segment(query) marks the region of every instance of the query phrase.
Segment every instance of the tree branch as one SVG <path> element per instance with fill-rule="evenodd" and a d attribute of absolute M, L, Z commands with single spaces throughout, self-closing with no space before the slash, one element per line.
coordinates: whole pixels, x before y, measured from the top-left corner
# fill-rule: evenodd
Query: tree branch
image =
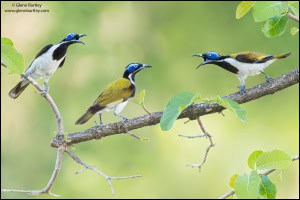
<path fill-rule="evenodd" d="M 65 142 L 69 145 L 100 138 L 112 135 L 118 134 L 125 133 L 129 131 L 147 126 L 158 124 L 162 115 L 162 112 L 154 112 L 149 115 L 145 115 L 127 120 L 124 124 L 122 121 L 110 124 L 105 125 L 101 128 L 97 126 L 79 132 L 68 134 L 67 138 Z M 246 90 L 246 94 L 240 94 L 239 92 L 228 95 L 226 98 L 229 98 L 241 104 L 257 99 L 270 94 L 273 94 L 281 90 L 291 86 L 295 84 L 299 83 L 299 67 L 293 70 L 274 79 L 270 82 L 257 85 L 251 88 Z M 178 119 L 184 118 L 188 118 L 194 120 L 201 116 L 218 112 L 221 112 L 225 108 L 215 103 L 209 104 L 203 103 L 198 104 L 194 104 L 190 106 L 182 112 Z M 58 147 L 59 143 L 55 137 L 51 143 L 51 147 Z"/>
<path fill-rule="evenodd" d="M 208 154 L 210 149 L 215 146 L 215 145 L 212 140 L 212 136 L 209 133 L 205 128 L 201 120 L 200 121 L 200 117 L 198 117 L 197 119 L 198 125 L 199 123 L 200 128 L 204 134 L 206 138 L 208 138 L 210 142 L 210 144 L 206 147 L 206 151 L 202 161 L 200 164 L 192 164 L 186 165 L 191 167 L 194 168 L 198 168 L 200 172 L 202 166 L 203 166 L 206 161 Z"/>
<path fill-rule="evenodd" d="M 232 190 L 228 192 L 219 197 L 218 199 L 225 199 L 235 194 L 235 192 L 236 191 Z M 268 170 L 263 173 L 260 174 L 260 176 L 264 176 L 268 175 L 276 170 L 274 169 L 270 169 L 272 170 Z M 292 156 L 292 161 L 300 160 L 299 159 L 299 154 Z"/>
<path fill-rule="evenodd" d="M 142 175 L 137 175 L 121 177 L 112 177 L 106 174 L 91 166 L 85 163 L 77 156 L 67 148 L 66 151 L 72 159 L 84 167 L 83 169 L 75 173 L 78 174 L 85 170 L 85 169 L 89 169 L 104 177 L 107 181 L 111 189 L 112 195 L 114 196 L 115 194 L 112 182 L 110 181 L 113 180 L 130 179 L 135 178 L 142 177 Z"/>
<path fill-rule="evenodd" d="M 46 95 L 41 95 L 44 97 L 51 107 L 54 113 L 56 118 L 57 128 L 57 135 L 62 136 L 64 136 L 64 130 L 63 121 L 59 110 L 57 106 L 52 98 L 49 93 L 44 94 Z M 42 87 L 38 82 L 31 78 L 32 77 L 22 75 L 22 77 L 26 78 L 29 82 L 37 88 L 39 92 L 43 92 L 43 88 Z"/>
<path fill-rule="evenodd" d="M 295 22 L 299 23 L 299 18 L 294 15 L 290 13 L 287 13 L 287 15 L 290 19 L 295 21 Z"/>
<path fill-rule="evenodd" d="M 117 180 L 135 178 L 142 177 L 142 175 L 138 175 L 121 177 L 113 177 L 109 176 L 93 167 L 90 166 L 85 163 L 78 157 L 67 148 L 67 145 L 64 140 L 64 130 L 62 118 L 57 106 L 51 96 L 47 93 L 44 95 L 42 95 L 47 101 L 55 114 L 57 126 L 57 131 L 56 140 L 58 145 L 56 163 L 51 177 L 47 184 L 43 189 L 39 190 L 27 190 L 5 189 L 1 189 L 1 192 L 28 193 L 26 194 L 34 195 L 49 194 L 59 198 L 59 195 L 54 194 L 49 191 L 53 186 L 56 179 L 60 170 L 62 163 L 62 159 L 65 152 L 67 152 L 71 158 L 72 158 L 78 163 L 84 166 L 84 169 L 89 169 L 99 174 L 105 178 L 110 186 L 113 195 L 115 194 L 113 186 L 111 180 Z M 31 77 L 22 75 L 25 78 L 41 92 L 43 91 L 43 88 L 33 79 Z M 141 138 L 127 131 L 131 136 L 141 139 Z"/>
<path fill-rule="evenodd" d="M 59 146 L 57 150 L 57 156 L 55 166 L 51 177 L 47 184 L 43 189 L 39 190 L 26 190 L 6 189 L 1 189 L 1 192 L 10 192 L 25 193 L 33 195 L 49 194 L 57 197 L 60 195 L 56 195 L 50 192 L 51 189 L 57 177 L 60 170 L 62 164 L 62 160 L 65 150 L 65 145 L 63 145 L 64 137 L 64 131 L 62 118 L 57 106 L 51 96 L 48 93 L 42 96 L 47 100 L 47 101 L 51 107 L 54 113 L 56 118 L 57 128 L 57 134 L 56 136 Z M 39 92 L 43 92 L 43 88 L 33 79 L 31 77 L 22 75 L 25 78 L 33 85 L 37 88 Z"/>

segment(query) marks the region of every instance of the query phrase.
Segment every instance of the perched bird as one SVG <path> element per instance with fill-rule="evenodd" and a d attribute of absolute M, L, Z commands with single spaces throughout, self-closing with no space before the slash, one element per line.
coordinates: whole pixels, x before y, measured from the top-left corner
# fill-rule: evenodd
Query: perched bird
<path fill-rule="evenodd" d="M 51 44 L 46 45 L 36 56 L 35 58 L 28 67 L 24 73 L 24 76 L 29 76 L 35 80 L 42 78 L 44 79 L 44 91 L 41 93 L 45 94 L 49 91 L 48 82 L 50 78 L 54 73 L 58 67 L 62 67 L 65 61 L 66 53 L 69 45 L 76 43 L 80 43 L 85 44 L 79 40 L 80 37 L 87 36 L 84 34 L 80 34 L 70 33 L 59 43 L 55 45 Z M 29 84 L 29 81 L 23 77 L 19 83 L 9 92 L 9 96 L 15 99 L 22 93 Z"/>
<path fill-rule="evenodd" d="M 129 98 L 134 97 L 136 88 L 135 85 L 135 74 L 145 68 L 151 68 L 151 66 L 144 64 L 136 63 L 132 63 L 125 67 L 125 71 L 123 77 L 109 84 L 94 102 L 92 106 L 77 120 L 75 124 L 83 124 L 87 122 L 94 114 L 99 113 L 100 121 L 100 126 L 103 125 L 101 116 L 104 111 L 114 110 L 114 115 L 123 118 L 123 120 L 128 119 L 120 114 L 120 113 L 127 103 Z"/>
<path fill-rule="evenodd" d="M 276 55 L 269 55 L 253 52 L 244 52 L 236 54 L 232 54 L 224 56 L 222 56 L 215 52 L 208 52 L 203 54 L 196 54 L 192 56 L 202 57 L 205 60 L 197 68 L 197 70 L 200 66 L 208 64 L 214 64 L 230 72 L 237 74 L 238 77 L 241 83 L 240 89 L 240 93 L 245 93 L 245 81 L 248 76 L 253 76 L 261 73 L 265 75 L 267 83 L 272 79 L 262 70 L 271 64 L 278 59 L 287 58 L 291 53 L 282 54 Z"/>

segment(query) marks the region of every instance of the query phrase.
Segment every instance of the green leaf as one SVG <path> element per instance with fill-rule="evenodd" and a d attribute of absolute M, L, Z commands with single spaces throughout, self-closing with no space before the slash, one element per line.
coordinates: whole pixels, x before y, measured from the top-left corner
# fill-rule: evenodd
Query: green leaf
<path fill-rule="evenodd" d="M 1 37 L 1 45 L 6 45 L 13 46 L 13 43 L 9 38 Z"/>
<path fill-rule="evenodd" d="M 276 194 L 277 192 L 276 185 L 267 177 L 269 176 L 262 176 L 261 181 L 259 192 L 260 196 L 264 198 L 270 199 L 274 199 L 276 198 Z"/>
<path fill-rule="evenodd" d="M 252 152 L 249 157 L 248 160 L 248 165 L 250 169 L 255 169 L 256 167 L 255 165 L 257 157 L 263 153 L 263 151 L 259 150 Z"/>
<path fill-rule="evenodd" d="M 286 169 L 292 162 L 292 160 L 290 156 L 284 152 L 279 150 L 275 150 L 270 152 L 265 152 L 260 155 L 259 156 L 256 160 L 256 165 L 259 170 L 281 169 Z"/>
<path fill-rule="evenodd" d="M 288 17 L 284 15 L 280 16 L 281 17 L 276 16 L 274 17 L 269 19 L 263 24 L 262 31 L 266 37 L 270 38 L 276 36 L 282 35 L 285 31 L 288 20 Z"/>
<path fill-rule="evenodd" d="M 185 105 L 182 105 L 180 106 L 179 107 L 179 111 L 180 113 L 189 106 Z"/>
<path fill-rule="evenodd" d="M 144 103 L 145 91 L 145 89 L 144 89 L 140 92 L 139 96 L 139 100 L 140 104 Z"/>
<path fill-rule="evenodd" d="M 299 29 L 295 27 L 292 27 L 291 31 L 291 35 L 294 35 L 298 33 L 299 31 Z"/>
<path fill-rule="evenodd" d="M 5 44 L 1 44 L 1 60 L 10 71 L 12 73 L 19 74 L 23 73 L 24 69 L 24 63 L 23 56 L 19 53 L 17 51 L 13 46 Z"/>
<path fill-rule="evenodd" d="M 277 183 L 277 184 L 282 182 L 282 174 L 283 170 L 276 170 L 276 171 L 272 173 L 272 176 L 274 177 L 273 181 L 274 179 L 275 183 Z"/>
<path fill-rule="evenodd" d="M 192 100 L 194 103 L 200 101 L 202 101 L 202 97 L 201 94 L 198 93 L 197 95 L 196 93 Z"/>
<path fill-rule="evenodd" d="M 282 13 L 286 12 L 288 8 L 288 4 L 287 2 L 277 1 L 259 1 L 258 3 L 257 1 L 253 7 L 253 17 L 255 22 L 261 22 L 273 17 L 277 16 L 277 17 L 282 15 Z"/>
<path fill-rule="evenodd" d="M 236 178 L 234 186 L 234 190 L 236 194 L 237 197 L 240 198 L 257 199 L 259 195 L 259 191 L 261 180 L 259 175 L 256 170 L 252 170 L 249 176 L 247 175 L 240 176 Z"/>
<path fill-rule="evenodd" d="M 245 14 L 247 14 L 255 3 L 255 1 L 242 1 L 238 6 L 236 12 L 236 18 L 238 19 L 242 18 Z"/>
<path fill-rule="evenodd" d="M 227 98 L 223 98 L 219 96 L 211 101 L 215 102 L 220 105 L 226 108 L 235 113 L 235 114 L 241 121 L 245 122 L 247 117 L 247 112 L 236 102 L 232 100 Z"/>
<path fill-rule="evenodd" d="M 189 92 L 183 92 L 176 95 L 171 99 L 169 101 L 166 107 L 163 112 L 163 115 L 160 121 L 160 126 L 163 131 L 167 131 L 171 129 L 173 125 L 173 124 L 183 110 L 194 102 L 195 97 L 200 95 Z"/>
<path fill-rule="evenodd" d="M 234 184 L 238 176 L 239 178 L 239 175 L 238 174 L 234 174 L 230 179 L 230 180 L 229 184 L 231 188 L 234 188 Z"/>
<path fill-rule="evenodd" d="M 295 2 L 294 4 L 289 4 L 289 6 L 295 16 L 299 18 L 299 2 Z M 296 3 L 298 4 L 295 4 Z"/>

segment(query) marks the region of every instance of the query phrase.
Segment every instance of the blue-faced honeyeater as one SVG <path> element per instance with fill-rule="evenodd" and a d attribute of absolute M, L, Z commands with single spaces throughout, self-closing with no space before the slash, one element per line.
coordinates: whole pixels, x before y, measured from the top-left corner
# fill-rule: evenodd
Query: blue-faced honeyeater
<path fill-rule="evenodd" d="M 106 86 L 106 87 L 103 91 L 94 102 L 92 106 L 90 106 L 84 114 L 77 120 L 75 124 L 84 124 L 92 117 L 97 113 L 99 113 L 100 119 L 100 125 L 103 125 L 101 116 L 104 111 L 114 110 L 114 114 L 119 117 L 123 118 L 125 121 L 127 118 L 119 114 L 126 105 L 128 101 L 128 99 L 134 97 L 136 88 L 135 83 L 135 74 L 145 68 L 150 68 L 151 66 L 144 64 L 136 63 L 132 63 L 127 65 L 124 72 L 123 77 L 113 82 Z"/>
<path fill-rule="evenodd" d="M 201 66 L 208 64 L 214 64 L 224 69 L 237 75 L 241 83 L 240 89 L 240 93 L 245 93 L 245 81 L 248 76 L 253 76 L 261 73 L 265 75 L 267 83 L 272 79 L 264 72 L 264 69 L 278 59 L 287 58 L 291 53 L 282 54 L 276 55 L 268 55 L 260 53 L 252 52 L 245 52 L 233 54 L 222 56 L 215 52 L 208 52 L 203 54 L 196 54 L 192 56 L 202 57 L 204 60 L 197 68 L 197 69 Z"/>
<path fill-rule="evenodd" d="M 46 45 L 36 56 L 35 58 L 28 67 L 24 73 L 25 76 L 29 76 L 35 80 L 42 78 L 44 79 L 44 89 L 43 94 L 45 94 L 49 91 L 48 82 L 50 78 L 54 73 L 58 67 L 62 67 L 65 61 L 67 50 L 70 44 L 79 43 L 85 44 L 79 40 L 80 37 L 87 36 L 84 34 L 79 34 L 71 33 L 66 36 L 62 41 L 55 45 L 51 44 Z M 9 92 L 9 96 L 15 99 L 22 93 L 29 84 L 29 81 L 23 77 L 19 83 Z"/>

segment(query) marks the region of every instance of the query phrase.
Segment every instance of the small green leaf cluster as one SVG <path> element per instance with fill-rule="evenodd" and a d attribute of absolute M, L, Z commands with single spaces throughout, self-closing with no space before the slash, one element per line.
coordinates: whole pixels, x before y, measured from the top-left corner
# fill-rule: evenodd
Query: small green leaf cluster
<path fill-rule="evenodd" d="M 140 98 L 134 98 L 133 101 L 134 103 L 139 104 L 150 116 L 151 114 L 146 107 L 144 102 L 146 91 L 145 93 L 145 89 L 144 89 L 140 92 L 139 97 Z"/>
<path fill-rule="evenodd" d="M 277 150 L 272 151 L 268 152 L 264 152 L 260 150 L 258 150 L 251 153 L 248 159 L 248 165 L 251 170 L 250 174 L 241 175 L 235 174 L 231 177 L 229 185 L 234 189 L 237 198 L 250 198 L 255 199 L 260 198 L 275 199 L 277 191 L 276 185 L 271 181 L 267 175 L 260 175 L 261 170 L 282 170 L 288 168 L 292 161 L 291 157 L 283 151 Z"/>
<path fill-rule="evenodd" d="M 201 101 L 207 103 L 216 103 L 222 106 L 235 113 L 235 114 L 241 121 L 245 122 L 247 113 L 246 112 L 238 103 L 232 100 L 227 98 L 223 98 L 219 96 L 215 98 L 207 100 L 208 99 L 202 99 L 200 94 L 196 94 L 191 92 L 183 92 L 176 95 L 172 98 L 169 101 L 163 112 L 162 118 L 161 118 L 160 122 L 160 126 L 163 131 L 167 131 L 171 129 L 174 123 L 184 109 L 185 109 L 193 103 Z"/>
<path fill-rule="evenodd" d="M 139 96 L 139 98 L 135 98 L 134 97 L 133 102 L 137 104 L 142 105 L 144 104 L 145 90 L 144 88 L 140 93 Z"/>
<path fill-rule="evenodd" d="M 9 69 L 10 73 L 16 74 L 20 74 L 23 73 L 24 69 L 24 60 L 22 54 L 19 53 L 13 46 L 13 42 L 8 38 L 2 37 L 1 40 L 1 66 L 2 64 Z"/>
<path fill-rule="evenodd" d="M 280 1 L 242 1 L 238 6 L 236 12 L 236 19 L 240 19 L 252 9 L 253 18 L 255 22 L 263 22 L 262 31 L 266 37 L 270 38 L 281 35 L 285 32 L 289 17 L 288 19 L 287 13 L 291 13 L 299 18 L 299 1 L 286 1 L 288 2 Z M 294 35 L 300 30 L 294 26 L 291 30 L 291 34 Z"/>

